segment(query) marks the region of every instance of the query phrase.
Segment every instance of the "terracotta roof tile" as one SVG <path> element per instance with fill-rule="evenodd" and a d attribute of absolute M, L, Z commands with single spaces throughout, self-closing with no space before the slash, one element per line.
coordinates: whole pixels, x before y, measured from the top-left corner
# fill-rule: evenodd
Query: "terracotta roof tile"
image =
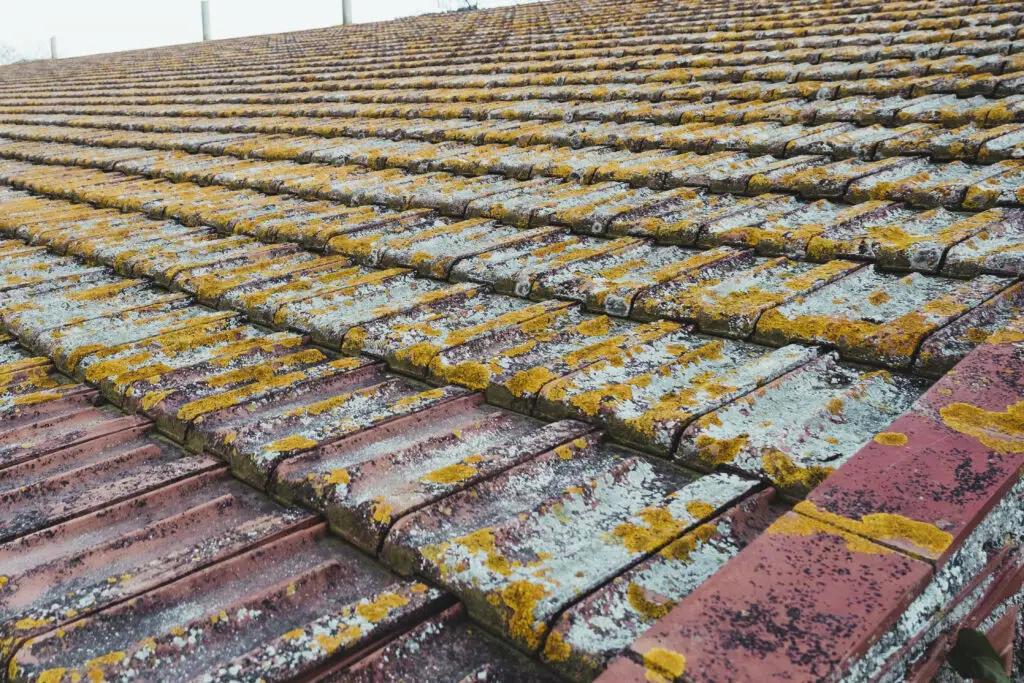
<path fill-rule="evenodd" d="M 4 67 L 0 77 L 0 498 L 14 511 L 0 523 L 0 645 L 6 679 L 389 680 L 467 679 L 760 680 L 773 671 L 796 680 L 930 680 L 963 626 L 986 630 L 999 650 L 1012 651 L 1024 569 L 1015 369 L 1024 333 L 1021 311 L 1022 14 L 1012 2 L 830 0 L 820 4 L 554 0 L 547 3 Z"/>

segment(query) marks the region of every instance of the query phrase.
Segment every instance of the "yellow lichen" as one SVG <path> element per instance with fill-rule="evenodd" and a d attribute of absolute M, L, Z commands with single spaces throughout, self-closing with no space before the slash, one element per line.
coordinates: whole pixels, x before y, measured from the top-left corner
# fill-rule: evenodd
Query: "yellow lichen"
<path fill-rule="evenodd" d="M 148 392 L 141 398 L 141 407 L 143 411 L 148 411 L 161 402 L 166 398 L 176 392 L 172 389 Z"/>
<path fill-rule="evenodd" d="M 729 439 L 716 439 L 705 434 L 700 434 L 696 441 L 699 456 L 704 462 L 715 466 L 732 462 L 746 444 L 749 437 L 745 434 Z"/>
<path fill-rule="evenodd" d="M 887 554 L 892 552 L 883 546 L 871 542 L 866 539 L 837 527 L 832 526 L 821 521 L 801 514 L 788 514 L 778 519 L 767 529 L 765 533 L 795 536 L 809 536 L 813 534 L 825 534 L 842 538 L 850 551 L 868 554 Z"/>
<path fill-rule="evenodd" d="M 357 614 L 361 617 L 372 623 L 377 623 L 384 619 L 392 610 L 408 605 L 409 599 L 403 596 L 391 592 L 387 592 L 380 595 L 371 602 L 359 604 L 356 608 Z"/>
<path fill-rule="evenodd" d="M 639 613 L 651 620 L 656 620 L 665 616 L 672 608 L 676 603 L 670 600 L 663 603 L 659 603 L 648 599 L 643 588 L 635 583 L 630 583 L 627 592 L 627 599 L 630 605 Z"/>
<path fill-rule="evenodd" d="M 515 373 L 505 384 L 506 387 L 511 394 L 516 397 L 521 397 L 539 392 L 546 384 L 558 377 L 551 372 L 546 367 L 540 366 L 539 366 Z"/>
<path fill-rule="evenodd" d="M 41 672 L 37 678 L 37 683 L 60 683 L 63 679 L 66 669 L 64 668 L 53 668 Z M 16 668 L 12 659 L 11 669 L 16 669 Z M 15 676 L 12 672 L 11 680 L 14 680 Z"/>
<path fill-rule="evenodd" d="M 786 455 L 776 449 L 772 449 L 762 457 L 762 465 L 765 471 L 780 487 L 785 489 L 796 488 L 814 489 L 833 472 L 835 468 L 813 465 L 805 468 L 798 466 Z"/>
<path fill-rule="evenodd" d="M 333 654 L 339 647 L 346 646 L 358 640 L 362 634 L 362 629 L 357 626 L 352 625 L 341 628 L 336 636 L 320 635 L 316 637 L 317 642 L 324 651 L 328 654 Z"/>
<path fill-rule="evenodd" d="M 548 594 L 542 586 L 523 580 L 513 582 L 501 590 L 501 597 L 503 604 L 513 612 L 508 618 L 509 632 L 511 637 L 526 644 L 530 650 L 535 650 L 539 645 L 540 639 L 546 631 L 546 626 L 542 621 L 535 626 L 534 611 L 539 601 Z"/>
<path fill-rule="evenodd" d="M 701 501 L 692 501 L 686 504 L 687 511 L 695 518 L 699 520 L 711 517 L 714 513 L 716 508 L 712 505 Z"/>
<path fill-rule="evenodd" d="M 640 511 L 638 515 L 647 526 L 642 526 L 628 522 L 620 523 L 612 533 L 631 553 L 648 553 L 653 552 L 680 533 L 684 527 L 683 523 L 675 519 L 668 510 L 660 506 L 652 506 Z"/>
<path fill-rule="evenodd" d="M 49 618 L 41 619 L 37 619 L 29 617 L 26 617 L 19 620 L 15 623 L 15 628 L 19 630 L 30 630 L 43 627 L 50 623 L 53 620 Z"/>
<path fill-rule="evenodd" d="M 685 656 L 671 650 L 655 647 L 644 655 L 644 665 L 648 680 L 655 681 L 667 680 L 671 681 L 677 679 L 683 675 L 686 665 Z"/>
<path fill-rule="evenodd" d="M 956 431 L 976 438 L 983 444 L 1001 454 L 1009 454 L 1024 453 L 1024 400 L 1008 407 L 1005 412 L 990 411 L 965 403 L 953 403 L 941 409 L 940 414 L 944 424 Z"/>
<path fill-rule="evenodd" d="M 952 535 L 932 524 L 911 519 L 897 514 L 887 513 L 872 513 L 862 516 L 860 520 L 855 520 L 823 510 L 809 501 L 802 501 L 795 506 L 794 511 L 869 538 L 907 541 L 916 547 L 925 549 L 936 555 L 945 552 L 953 542 Z"/>
<path fill-rule="evenodd" d="M 442 484 L 454 484 L 465 480 L 475 475 L 477 471 L 475 467 L 467 464 L 453 464 L 448 466 L 437 469 L 423 476 L 420 481 Z"/>
<path fill-rule="evenodd" d="M 882 445 L 898 447 L 905 446 L 908 440 L 905 434 L 898 432 L 881 432 L 874 437 L 873 441 Z"/>
<path fill-rule="evenodd" d="M 487 388 L 491 374 L 490 368 L 480 363 L 471 361 L 462 362 L 454 366 L 445 366 L 436 359 L 431 364 L 431 368 L 443 379 L 451 383 L 460 385 L 473 390 L 482 390 Z"/>
<path fill-rule="evenodd" d="M 347 469 L 335 469 L 337 470 L 332 470 L 324 476 L 323 475 L 322 482 L 326 485 L 335 485 L 339 484 L 346 485 L 350 483 L 350 474 Z"/>
<path fill-rule="evenodd" d="M 571 648 L 569 644 L 564 641 L 561 633 L 556 631 L 550 634 L 546 641 L 543 654 L 546 661 L 554 661 L 559 662 L 568 660 L 571 654 Z"/>
<path fill-rule="evenodd" d="M 374 521 L 381 524 L 389 524 L 391 520 L 391 512 L 394 510 L 392 506 L 381 501 L 377 501 L 371 505 L 371 514 Z"/>
<path fill-rule="evenodd" d="M 300 435 L 292 435 L 278 440 L 266 446 L 264 450 L 272 452 L 284 453 L 306 449 L 316 446 L 318 442 Z"/>

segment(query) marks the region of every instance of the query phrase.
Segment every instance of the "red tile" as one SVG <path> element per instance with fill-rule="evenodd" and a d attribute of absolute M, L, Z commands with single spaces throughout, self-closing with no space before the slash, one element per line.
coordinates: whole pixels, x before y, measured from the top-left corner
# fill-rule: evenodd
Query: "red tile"
<path fill-rule="evenodd" d="M 1020 478 L 1024 464 L 1024 377 L 1017 369 L 1024 366 L 1024 344 L 981 345 L 921 397 L 910 411 L 896 420 L 820 486 L 797 509 L 909 553 L 942 565 Z"/>
<path fill-rule="evenodd" d="M 838 680 L 845 668 L 891 626 L 931 576 L 931 566 L 814 520 L 790 512 L 778 520 L 762 535 L 632 645 L 630 655 L 672 680 L 761 683 L 766 680 L 809 681 Z M 600 680 L 615 681 L 613 669 Z"/>

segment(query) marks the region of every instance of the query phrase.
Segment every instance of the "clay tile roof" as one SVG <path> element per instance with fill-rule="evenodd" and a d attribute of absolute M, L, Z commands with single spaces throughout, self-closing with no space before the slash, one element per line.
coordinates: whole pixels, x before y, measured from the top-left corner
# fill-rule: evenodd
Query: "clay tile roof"
<path fill-rule="evenodd" d="M 932 681 L 963 627 L 985 631 L 1015 680 L 1024 680 L 1024 41 L 1024 11 L 1006 0 L 769 2 L 558 1 L 12 66 L 0 68 L 0 680 L 393 681 Z"/>

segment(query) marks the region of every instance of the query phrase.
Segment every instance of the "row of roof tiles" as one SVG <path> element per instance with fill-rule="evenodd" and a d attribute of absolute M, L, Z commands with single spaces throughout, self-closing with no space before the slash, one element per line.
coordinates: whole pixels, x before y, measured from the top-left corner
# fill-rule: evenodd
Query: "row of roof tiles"
<path fill-rule="evenodd" d="M 544 228 L 520 232 L 478 219 L 447 224 L 428 213 L 389 214 L 349 210 L 339 215 L 327 206 L 279 206 L 271 202 L 257 212 L 255 224 L 226 215 L 215 205 L 207 210 L 192 202 L 184 215 L 164 200 L 150 201 L 151 212 L 267 239 L 302 240 L 300 236 L 310 229 L 316 239 L 306 245 L 338 252 L 372 268 L 411 267 L 428 276 L 491 284 L 500 292 L 544 300 L 553 297 L 583 302 L 589 309 L 647 320 L 691 320 L 710 333 L 782 343 L 795 341 L 835 343 L 849 358 L 905 368 L 916 360 L 923 372 L 941 375 L 974 341 L 1008 321 L 1019 304 L 1019 287 L 1007 289 L 1011 281 L 985 276 L 969 281 L 889 274 L 846 261 L 830 261 L 822 265 L 789 260 L 757 258 L 749 251 L 730 249 L 695 252 L 673 247 L 655 247 L 637 239 L 580 239 L 558 229 Z M 355 308 L 340 307 L 333 290 L 361 291 L 363 312 L 386 302 L 372 295 L 391 297 L 393 286 L 403 286 L 410 299 L 400 305 L 428 316 L 448 298 L 489 297 L 471 286 L 449 288 L 396 271 L 367 272 L 338 257 L 317 258 L 286 244 L 266 245 L 238 234 L 224 239 L 208 228 L 190 229 L 137 218 L 130 222 L 81 205 L 82 219 L 70 214 L 58 244 L 69 250 L 66 240 L 79 238 L 82 220 L 103 218 L 75 247 L 73 253 L 104 260 L 129 275 L 145 274 L 167 285 L 183 288 L 211 304 L 247 304 L 256 320 L 296 328 L 335 348 L 343 347 L 350 330 L 365 321 Z M 69 205 L 26 199 L 22 216 L 14 204 L 8 229 L 36 241 L 44 237 L 24 224 L 35 214 L 45 219 Z M 303 213 L 309 207 L 329 210 L 329 217 L 355 220 L 324 244 L 323 215 Z M 123 188 L 115 187 L 116 197 L 80 190 L 78 197 L 122 207 Z M 398 338 L 377 352 L 384 357 L 415 344 Z M 926 337 L 956 319 L 959 324 L 924 342 Z M 429 353 L 415 371 L 425 374 L 433 353 Z M 155 241 L 147 251 L 139 248 L 146 233 Z M 316 275 L 300 288 L 290 280 Z M 480 315 L 512 315 L 511 308 Z M 238 192 L 227 191 L 226 202 L 237 201 Z M 29 182 L 36 190 L 46 182 Z"/>
<path fill-rule="evenodd" d="M 991 163 L 1022 157 L 1022 125 L 1013 123 L 983 129 L 971 124 L 948 130 L 932 124 L 907 124 L 892 129 L 879 124 L 860 129 L 853 123 L 827 122 L 811 126 L 802 123 L 750 122 L 696 122 L 673 126 L 643 122 L 620 123 L 616 122 L 534 123 L 493 119 L 487 121 L 387 118 L 332 119 L 289 116 L 273 118 L 139 118 L 123 116 L 89 117 L 5 116 L 10 121 L 26 120 L 30 125 L 6 125 L 2 134 L 8 138 L 113 147 L 136 147 L 222 153 L 240 149 L 249 140 L 251 150 L 270 156 L 256 158 L 294 158 L 319 152 L 311 139 L 293 139 L 291 135 L 333 137 L 374 138 L 382 148 L 382 159 L 392 154 L 409 155 L 418 147 L 426 163 L 432 162 L 429 143 L 446 143 L 434 157 L 452 162 L 459 154 L 475 154 L 472 145 L 481 146 L 492 155 L 514 155 L 515 151 L 502 146 L 535 147 L 539 165 L 558 148 L 607 147 L 649 152 L 646 156 L 655 162 L 661 155 L 649 153 L 657 149 L 703 153 L 735 151 L 784 157 L 812 154 L 837 159 L 856 158 L 867 160 L 897 156 L 930 156 L 935 159 Z M 42 125 L 53 119 L 65 119 L 70 126 Z M 468 159 L 470 173 L 481 164 Z M 420 140 L 420 146 L 400 139 Z M 738 119 L 743 115 L 730 107 Z"/>
<path fill-rule="evenodd" d="M 648 556 L 635 589 L 593 595 L 635 615 L 613 638 L 584 640 L 572 664 L 590 677 L 657 617 L 635 602 L 646 580 L 676 581 L 666 600 L 683 596 L 739 549 L 711 527 L 688 537 L 683 534 L 756 487 L 734 475 L 700 475 L 601 443 L 600 435 L 578 421 L 544 425 L 482 404 L 480 395 L 452 389 L 415 391 L 416 382 L 382 374 L 379 366 L 357 358 L 331 360 L 293 334 L 263 333 L 227 316 L 129 281 L 82 268 L 75 274 L 60 257 L 48 257 L 65 269 L 60 276 L 35 282 L 17 276 L 4 287 L 2 325 L 122 406 L 151 418 L 160 431 L 190 448 L 221 456 L 241 477 L 325 512 L 340 533 L 373 553 L 387 537 L 381 557 L 398 570 L 436 578 L 448 570 L 412 559 L 425 551 L 418 530 L 461 544 L 467 535 L 493 539 L 500 511 L 512 529 L 532 515 L 531 549 L 509 539 L 487 553 L 509 555 L 491 578 L 497 609 L 475 604 L 470 574 L 435 579 L 461 596 L 476 616 L 527 648 L 537 650 L 550 623 L 581 591 L 589 592 Z M 299 674 L 445 605 L 442 595 L 426 586 L 399 581 L 323 535 L 303 514 L 281 510 L 227 479 L 210 456 L 182 456 L 152 433 L 151 422 L 94 407 L 96 392 L 60 379 L 43 358 L 14 361 L 0 371 L 18 409 L 5 411 L 4 428 L 49 430 L 39 450 L 23 443 L 1 471 L 22 495 L 21 525 L 8 531 L 18 538 L 0 549 L 14 558 L 5 576 L 7 648 L 13 680 L 71 680 L 100 672 L 110 680 L 164 673 L 236 680 Z M 409 637 L 455 628 L 459 621 L 449 616 L 424 624 Z M 707 542 L 711 560 L 691 569 L 686 553 Z M 273 461 L 303 450 L 309 454 L 287 462 L 269 482 Z M 577 629 L 602 615 L 574 611 L 571 618 Z M 519 512 L 505 508 L 504 494 L 520 489 Z M 88 494 L 58 484 L 73 471 Z M 21 243 L 20 253 L 36 259 L 35 272 L 43 273 L 39 251 Z M 457 524 L 449 508 L 471 486 Z M 567 661 L 565 642 L 556 638 L 552 661 Z M 7 242 L 5 265 L 18 260 L 19 244 Z M 50 552 L 52 537 L 83 539 Z M 566 556 L 566 532 L 578 538 L 573 558 Z M 323 591 L 344 575 L 348 592 Z M 148 468 L 126 467 L 146 452 Z M 41 487 L 40 470 L 49 466 L 50 487 Z M 676 538 L 680 549 L 652 555 Z M 365 403 L 367 420 L 357 418 L 359 403 Z M 16 373 L 37 370 L 31 379 Z"/>
<path fill-rule="evenodd" d="M 468 179 L 444 173 L 406 174 L 397 169 L 372 171 L 361 165 L 312 166 L 286 161 L 243 161 L 232 158 L 125 149 L 109 149 L 39 143 L 13 143 L 3 148 L 8 154 L 42 161 L 114 168 L 178 182 L 165 191 L 176 194 L 203 192 L 210 199 L 243 195 L 220 187 L 201 190 L 191 182 L 299 195 L 362 206 L 374 204 L 400 209 L 415 207 L 439 210 L 447 215 L 493 218 L 520 228 L 560 224 L 587 233 L 649 237 L 661 242 L 708 247 L 723 244 L 754 247 L 762 253 L 826 259 L 841 257 L 875 260 L 884 267 L 933 271 L 941 267 L 950 275 L 967 276 L 982 272 L 1013 274 L 1020 272 L 1015 241 L 1020 228 L 1015 207 L 970 216 L 943 210 L 921 212 L 870 197 L 879 193 L 903 199 L 937 201 L 965 196 L 964 203 L 980 205 L 1003 199 L 1015 205 L 1020 168 L 987 167 L 990 179 L 969 185 L 956 165 L 937 166 L 937 178 L 918 167 L 926 162 L 900 158 L 877 163 L 887 167 L 861 178 L 873 164 L 839 162 L 833 166 L 848 166 L 848 176 L 838 186 L 859 203 L 849 207 L 826 199 L 811 204 L 786 196 L 764 194 L 748 199 L 681 188 L 667 192 L 603 180 L 584 185 L 545 178 L 523 181 L 487 175 Z M 159 214 L 168 207 L 134 197 L 114 200 L 90 193 L 88 184 L 105 183 L 105 178 L 124 178 L 118 187 L 123 195 L 138 187 L 152 194 L 151 183 L 81 170 L 78 188 L 52 189 L 64 195 Z M 770 174 L 751 167 L 741 172 L 727 162 L 739 153 L 686 158 L 720 163 L 716 172 L 713 163 L 704 176 L 716 191 L 726 190 L 713 182 L 717 172 L 726 184 L 745 177 L 748 184 L 770 185 Z M 7 181 L 46 190 L 47 175 L 64 174 L 48 168 L 7 163 Z M 342 215 L 342 208 L 253 194 L 249 201 L 295 206 Z M 811 180 L 821 174 L 819 167 L 778 176 L 780 183 L 790 179 L 798 186 L 803 173 Z M 830 183 L 807 183 L 825 194 L 831 194 Z M 22 145 L 33 145 L 33 152 L 14 153 Z M 698 179 L 691 164 L 690 179 Z"/>
<path fill-rule="evenodd" d="M 462 60 L 478 59 L 489 46 L 511 55 L 528 47 L 540 51 L 540 58 L 566 50 L 567 44 L 577 49 L 619 45 L 640 45 L 667 38 L 684 45 L 721 44 L 752 39 L 806 38 L 811 27 L 820 31 L 816 36 L 841 37 L 852 29 L 887 34 L 887 41 L 940 41 L 953 30 L 1014 20 L 1016 13 L 1002 11 L 1012 3 L 828 3 L 797 10 L 785 4 L 687 10 L 642 2 L 625 9 L 603 4 L 560 3 L 521 11 L 514 23 L 498 12 L 473 17 L 473 35 L 467 42 L 460 17 L 428 17 L 376 27 L 373 33 L 357 28 L 349 30 L 341 43 L 330 31 L 308 32 L 302 41 L 279 42 L 274 36 L 222 42 L 217 51 L 200 46 L 176 50 L 155 51 L 164 61 L 154 61 L 152 52 L 138 52 L 116 59 L 99 57 L 68 64 L 70 73 L 93 78 L 106 66 L 125 79 L 152 72 L 197 71 L 197 61 L 176 60 L 177 54 L 199 53 L 208 71 L 220 68 L 244 72 L 259 67 L 260 61 L 251 59 L 277 53 L 290 64 L 371 64 L 383 57 L 436 57 L 438 50 L 462 38 Z M 47 71 L 36 66 L 19 69 L 25 80 L 36 80 L 32 74 Z M 138 71 L 125 70 L 126 63 L 136 67 Z M 433 40 L 422 38 L 428 31 Z"/>

